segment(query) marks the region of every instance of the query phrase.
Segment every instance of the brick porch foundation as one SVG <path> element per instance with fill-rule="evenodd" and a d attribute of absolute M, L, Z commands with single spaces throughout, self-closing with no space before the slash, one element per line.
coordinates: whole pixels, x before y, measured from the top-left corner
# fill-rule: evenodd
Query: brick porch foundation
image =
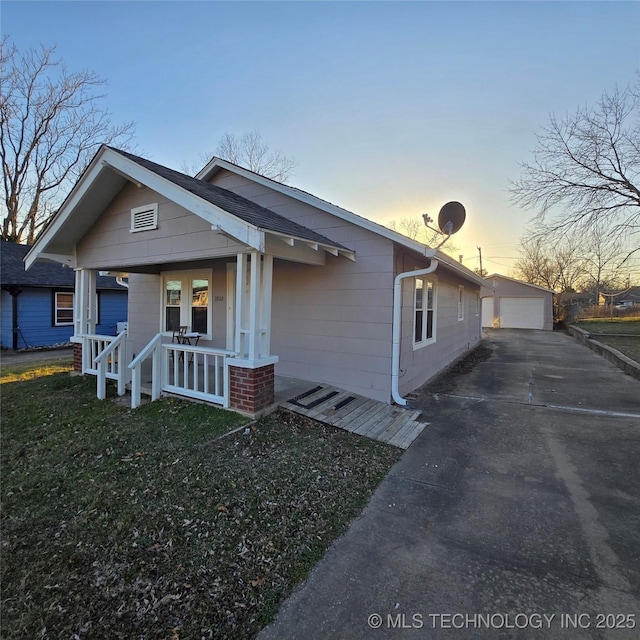
<path fill-rule="evenodd" d="M 73 343 L 73 370 L 77 372 L 82 372 L 82 343 Z"/>
<path fill-rule="evenodd" d="M 253 369 L 234 366 L 229 366 L 229 392 L 230 408 L 252 415 L 256 415 L 273 405 L 275 398 L 274 388 L 275 382 L 275 372 L 273 363 L 265 366 Z"/>

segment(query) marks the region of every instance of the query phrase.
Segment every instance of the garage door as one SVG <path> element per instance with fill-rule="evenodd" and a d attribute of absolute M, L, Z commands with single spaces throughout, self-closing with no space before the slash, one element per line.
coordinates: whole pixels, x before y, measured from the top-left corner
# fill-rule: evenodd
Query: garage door
<path fill-rule="evenodd" d="M 544 298 L 516 298 L 502 297 L 500 300 L 500 327 L 507 328 L 544 329 Z"/>

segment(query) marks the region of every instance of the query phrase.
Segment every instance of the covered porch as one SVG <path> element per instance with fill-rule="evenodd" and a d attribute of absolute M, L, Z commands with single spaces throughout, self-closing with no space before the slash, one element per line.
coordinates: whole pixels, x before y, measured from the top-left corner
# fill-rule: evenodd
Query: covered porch
<path fill-rule="evenodd" d="M 115 379 L 119 396 L 130 389 L 132 409 L 140 405 L 142 392 L 149 392 L 153 401 L 166 392 L 216 404 L 256 416 L 274 404 L 274 366 L 278 359 L 270 350 L 271 291 L 273 275 L 273 255 L 251 251 L 236 254 L 234 261 L 218 257 L 210 262 L 210 270 L 199 268 L 198 287 L 192 286 L 185 291 L 175 288 L 181 273 L 193 274 L 193 265 L 185 262 L 182 269 L 172 268 L 168 277 L 160 266 L 155 281 L 161 286 L 157 294 L 161 299 L 155 333 L 144 345 L 125 331 L 116 336 L 96 335 L 97 300 L 95 290 L 95 270 L 76 269 L 75 342 L 75 368 L 83 373 L 97 376 L 97 397 L 104 398 L 106 394 L 106 380 Z M 223 331 L 212 331 L 213 296 L 225 302 Z M 196 326 L 185 325 L 191 334 L 197 338 L 190 343 L 175 340 L 175 330 L 180 323 L 191 319 Z M 214 288 L 211 276 L 203 275 L 214 271 L 226 270 L 226 296 Z"/>

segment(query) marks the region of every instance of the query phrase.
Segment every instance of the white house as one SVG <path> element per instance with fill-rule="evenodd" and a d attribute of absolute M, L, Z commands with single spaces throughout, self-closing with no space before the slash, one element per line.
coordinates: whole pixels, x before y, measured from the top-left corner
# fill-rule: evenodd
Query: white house
<path fill-rule="evenodd" d="M 273 405 L 274 374 L 327 383 L 380 401 L 404 403 L 403 397 L 479 342 L 481 335 L 480 289 L 484 280 L 447 255 L 303 191 L 269 179 L 215 157 L 195 178 L 133 155 L 103 145 L 25 260 L 27 268 L 40 258 L 65 263 L 76 270 L 75 340 L 83 371 L 99 375 L 99 393 L 105 377 L 117 378 L 121 394 L 132 376 L 134 407 L 138 402 L 140 384 L 150 384 L 154 398 L 164 391 L 218 403 L 255 416 Z M 99 271 L 129 274 L 128 333 L 114 341 L 95 334 L 95 273 Z M 194 335 L 191 345 L 174 342 L 174 330 L 181 325 Z M 141 380 L 147 358 L 153 364 L 149 380 Z"/>

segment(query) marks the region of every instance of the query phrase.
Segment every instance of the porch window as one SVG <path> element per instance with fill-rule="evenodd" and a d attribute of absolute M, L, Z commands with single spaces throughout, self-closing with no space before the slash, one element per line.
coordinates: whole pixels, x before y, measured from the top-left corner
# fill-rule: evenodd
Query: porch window
<path fill-rule="evenodd" d="M 163 282 L 163 323 L 162 330 L 166 332 L 172 332 L 180 326 L 188 326 L 189 331 L 199 332 L 204 335 L 211 335 L 211 298 L 210 293 L 211 273 L 201 273 L 186 272 L 177 274 L 165 275 Z"/>
<path fill-rule="evenodd" d="M 54 326 L 62 326 L 73 325 L 74 317 L 74 292 L 54 292 L 54 297 L 53 322 Z"/>
<path fill-rule="evenodd" d="M 208 279 L 198 278 L 192 280 L 191 293 L 192 291 L 191 316 L 191 330 L 201 333 L 208 333 L 209 286 Z"/>
<path fill-rule="evenodd" d="M 181 301 L 182 285 L 181 280 L 169 279 L 165 281 L 165 331 L 172 331 L 178 328 L 181 323 Z"/>
<path fill-rule="evenodd" d="M 415 285 L 414 310 L 414 348 L 421 347 L 435 341 L 435 287 L 432 281 L 421 278 L 415 278 Z"/>

